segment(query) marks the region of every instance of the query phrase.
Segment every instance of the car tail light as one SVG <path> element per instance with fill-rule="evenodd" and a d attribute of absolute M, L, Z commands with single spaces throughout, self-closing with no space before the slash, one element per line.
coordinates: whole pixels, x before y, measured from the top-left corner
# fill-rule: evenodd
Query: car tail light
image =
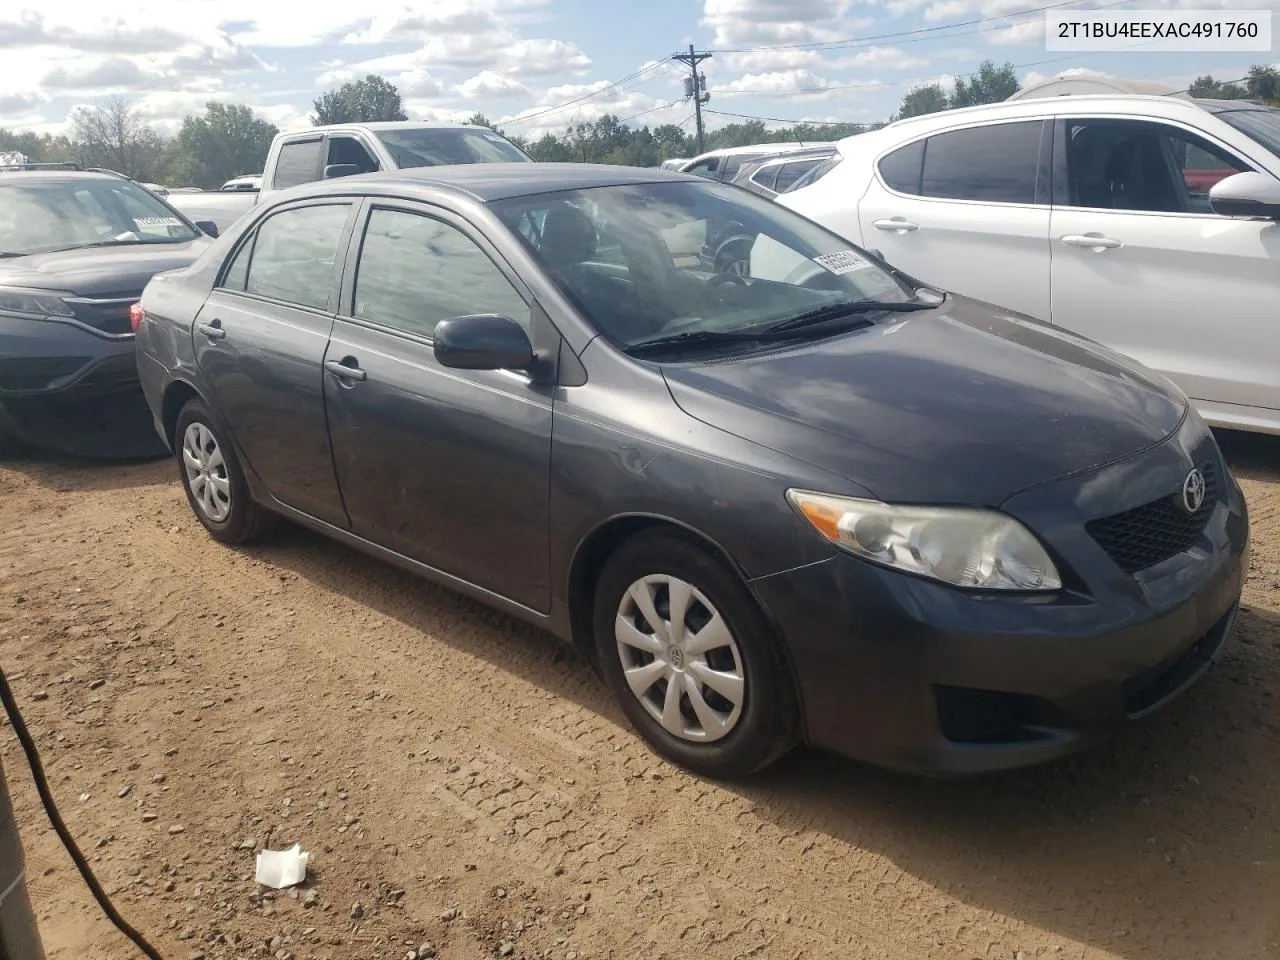
<path fill-rule="evenodd" d="M 135 302 L 129 306 L 129 315 L 130 325 L 133 331 L 136 332 L 144 314 L 139 302 Z"/>

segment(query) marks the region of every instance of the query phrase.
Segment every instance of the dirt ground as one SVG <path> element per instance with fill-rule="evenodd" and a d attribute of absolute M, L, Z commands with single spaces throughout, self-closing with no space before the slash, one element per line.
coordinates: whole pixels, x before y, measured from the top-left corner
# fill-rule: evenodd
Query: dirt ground
<path fill-rule="evenodd" d="M 1184 698 L 1103 748 L 1050 767 L 968 782 L 918 782 L 802 750 L 748 784 L 704 783 L 656 759 L 632 733 L 587 665 L 548 637 L 336 544 L 290 526 L 255 548 L 233 551 L 209 540 L 189 511 L 170 463 L 92 466 L 39 457 L 0 466 L 0 658 L 36 735 L 63 815 L 123 914 L 171 960 L 238 957 L 321 958 L 724 958 L 1187 960 L 1280 959 L 1280 438 L 1222 438 L 1251 505 L 1255 549 L 1244 612 L 1222 663 Z M 28 852 L 32 892 L 50 960 L 137 956 L 100 914 L 41 812 L 11 730 L 1 728 L 0 749 Z M 262 896 L 253 880 L 254 850 L 299 844 L 311 853 L 310 881 L 299 891 Z"/>

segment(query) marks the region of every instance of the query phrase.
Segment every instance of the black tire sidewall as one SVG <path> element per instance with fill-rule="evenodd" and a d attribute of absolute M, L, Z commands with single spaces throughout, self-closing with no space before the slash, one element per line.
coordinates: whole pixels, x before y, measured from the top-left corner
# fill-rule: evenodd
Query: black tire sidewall
<path fill-rule="evenodd" d="M 677 764 L 702 775 L 726 779 L 745 776 L 768 765 L 795 743 L 796 703 L 792 682 L 777 637 L 737 573 L 690 537 L 665 531 L 639 535 L 619 548 L 605 565 L 597 584 L 593 614 L 593 628 L 599 668 L 632 725 L 656 751 Z M 651 717 L 626 683 L 616 643 L 614 625 L 621 598 L 635 581 L 649 575 L 670 575 L 686 581 L 702 592 L 721 615 L 735 639 L 745 668 L 746 690 L 744 709 L 734 730 L 723 739 L 708 744 L 682 740 L 668 733 Z"/>
<path fill-rule="evenodd" d="M 173 447 L 181 483 L 192 512 L 213 538 L 226 543 L 239 543 L 251 537 L 255 533 L 258 509 L 251 499 L 243 473 L 234 450 L 203 400 L 193 398 L 187 402 L 179 413 L 174 432 Z M 231 492 L 232 506 L 227 518 L 220 522 L 211 521 L 201 510 L 191 489 L 183 462 L 183 444 L 186 431 L 190 425 L 199 422 L 213 434 L 226 465 Z"/>

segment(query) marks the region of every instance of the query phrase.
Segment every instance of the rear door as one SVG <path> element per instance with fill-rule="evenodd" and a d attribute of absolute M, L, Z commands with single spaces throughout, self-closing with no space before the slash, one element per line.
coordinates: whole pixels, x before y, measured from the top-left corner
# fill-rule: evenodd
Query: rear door
<path fill-rule="evenodd" d="M 212 401 L 225 420 L 247 464 L 279 502 L 335 525 L 348 526 L 333 467 L 324 409 L 322 365 L 339 293 L 338 251 L 345 249 L 355 217 L 353 203 L 326 199 L 281 208 L 264 219 L 243 239 L 196 319 L 193 337 L 197 362 L 212 394 Z"/>
<path fill-rule="evenodd" d="M 554 354 L 560 338 L 540 312 L 535 313 L 532 297 L 484 237 L 462 220 L 439 209 L 416 204 L 379 201 L 371 205 L 360 233 L 353 275 L 328 348 L 324 385 L 336 469 L 354 533 L 399 553 L 543 613 L 549 610 L 549 484 L 553 386 L 536 384 L 522 371 L 462 371 L 443 367 L 434 359 L 432 335 L 439 320 L 484 312 L 511 317 L 529 330 L 534 347 Z"/>
<path fill-rule="evenodd" d="M 1047 321 L 1049 317 L 1049 190 L 1050 124 L 1042 120 L 1018 120 L 974 125 L 941 132 L 894 147 L 878 158 L 872 180 L 857 209 L 865 245 L 877 249 L 887 261 L 926 282 Z"/>
<path fill-rule="evenodd" d="M 1052 321 L 1133 357 L 1168 376 L 1194 399 L 1231 406 L 1280 409 L 1280 360 L 1275 349 L 1280 313 L 1280 226 L 1272 222 L 1216 216 L 1209 207 L 1208 190 L 1222 176 L 1255 169 L 1233 150 L 1202 132 L 1172 122 L 1120 117 L 1077 116 L 1061 120 L 1056 139 L 1054 206 L 1052 216 Z"/>

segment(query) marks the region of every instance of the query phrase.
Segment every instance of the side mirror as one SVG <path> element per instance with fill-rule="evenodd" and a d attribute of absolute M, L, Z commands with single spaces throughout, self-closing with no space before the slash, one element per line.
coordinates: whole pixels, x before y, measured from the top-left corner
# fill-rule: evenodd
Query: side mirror
<path fill-rule="evenodd" d="M 511 318 L 494 315 L 470 315 L 443 320 L 436 327 L 434 333 L 434 355 L 441 365 L 449 368 L 473 370 L 523 370 L 529 368 L 535 360 L 533 349 L 525 330 Z"/>
<path fill-rule="evenodd" d="M 1257 218 L 1280 220 L 1280 181 L 1269 175 L 1255 172 L 1245 172 L 1226 177 L 1211 187 L 1209 194 L 1210 207 L 1215 214 L 1228 217 Z"/>
<path fill-rule="evenodd" d="M 332 164 L 324 166 L 323 179 L 330 179 L 343 177 L 358 174 L 362 171 L 359 165 L 347 163 L 345 164 Z"/>
<path fill-rule="evenodd" d="M 207 220 L 192 221 L 196 227 L 208 236 L 216 239 L 219 235 L 219 230 L 217 224 L 213 221 Z"/>

